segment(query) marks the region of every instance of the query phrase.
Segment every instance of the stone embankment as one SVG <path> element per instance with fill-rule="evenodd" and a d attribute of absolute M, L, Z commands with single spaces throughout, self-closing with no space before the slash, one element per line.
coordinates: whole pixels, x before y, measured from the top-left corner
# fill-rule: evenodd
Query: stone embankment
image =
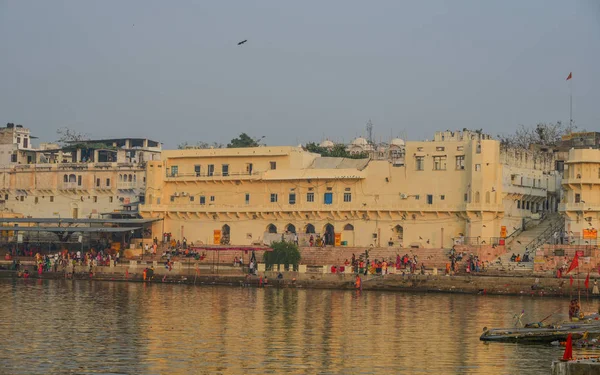
<path fill-rule="evenodd" d="M 549 277 L 534 277 L 506 274 L 494 276 L 484 274 L 472 275 L 450 276 L 427 274 L 390 274 L 385 276 L 369 275 L 361 275 L 363 290 L 382 290 L 404 292 L 438 292 L 489 295 L 568 296 L 575 291 L 576 281 L 570 290 L 569 279 L 560 279 Z M 76 279 L 139 282 L 143 281 L 143 269 L 154 266 L 154 276 L 151 282 L 179 283 L 200 285 L 205 284 L 240 285 L 247 282 L 251 285 L 258 285 L 258 276 L 248 277 L 240 267 L 222 266 L 218 268 L 181 263 L 169 270 L 162 266 L 131 264 L 109 266 L 93 267 L 92 274 L 89 273 L 89 267 L 76 266 L 74 277 L 64 271 L 43 273 L 41 278 L 56 279 L 72 278 Z M 259 274 L 268 278 L 270 285 L 285 287 L 310 288 L 355 289 L 355 273 L 294 272 L 286 271 L 281 272 L 283 279 L 277 279 L 279 272 L 266 271 Z M 7 262 L 1 265 L 6 269 L 0 272 L 0 277 L 9 278 L 18 278 L 17 272 L 7 270 Z M 30 280 L 39 278 L 33 267 L 29 266 Z M 584 277 L 578 283 L 583 287 Z"/>

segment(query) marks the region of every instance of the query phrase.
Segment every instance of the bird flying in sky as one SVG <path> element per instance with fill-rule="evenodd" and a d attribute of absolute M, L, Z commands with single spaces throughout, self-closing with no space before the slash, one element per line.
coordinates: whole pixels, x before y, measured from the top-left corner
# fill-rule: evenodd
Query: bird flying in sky
<path fill-rule="evenodd" d="M 247 40 L 244 40 L 237 43 L 238 46 L 243 44 L 247 42 Z"/>

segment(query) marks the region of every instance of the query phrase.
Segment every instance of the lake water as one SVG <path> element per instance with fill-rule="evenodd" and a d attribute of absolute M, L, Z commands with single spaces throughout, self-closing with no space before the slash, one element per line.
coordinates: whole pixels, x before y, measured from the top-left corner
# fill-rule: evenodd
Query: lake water
<path fill-rule="evenodd" d="M 86 281 L 42 280 L 5 280 L 0 280 L 0 349 L 2 374 L 348 374 L 548 374 L 552 360 L 563 355 L 560 348 L 479 342 L 483 326 L 512 326 L 514 314 L 525 310 L 525 320 L 539 320 L 563 305 L 567 312 L 567 300 L 546 298 L 393 293 L 389 292 L 283 289 L 262 289 L 231 287 Z"/>

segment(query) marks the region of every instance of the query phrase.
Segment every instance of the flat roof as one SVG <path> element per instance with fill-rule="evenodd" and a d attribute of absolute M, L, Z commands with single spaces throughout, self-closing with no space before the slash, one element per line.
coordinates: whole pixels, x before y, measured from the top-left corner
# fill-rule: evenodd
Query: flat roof
<path fill-rule="evenodd" d="M 27 227 L 0 226 L 0 231 L 7 231 L 30 232 L 61 232 L 59 233 L 68 232 L 84 232 L 88 233 L 92 232 L 109 233 L 116 233 L 129 232 L 127 231 L 142 229 L 141 227 L 74 227 L 43 227 L 39 226 Z"/>
<path fill-rule="evenodd" d="M 83 219 L 61 218 L 0 218 L 0 223 L 4 223 L 8 222 L 15 223 L 50 223 L 81 224 L 144 224 L 163 220 L 160 218 L 132 219 Z"/>

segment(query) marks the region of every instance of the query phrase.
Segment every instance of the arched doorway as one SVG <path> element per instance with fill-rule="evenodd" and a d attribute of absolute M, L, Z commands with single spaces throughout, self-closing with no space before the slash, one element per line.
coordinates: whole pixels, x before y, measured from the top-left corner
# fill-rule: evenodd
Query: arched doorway
<path fill-rule="evenodd" d="M 294 233 L 295 235 L 296 231 L 296 227 L 292 224 L 288 224 L 285 229 L 286 231 L 290 233 Z"/>
<path fill-rule="evenodd" d="M 309 234 L 313 234 L 315 233 L 315 229 L 314 225 L 310 224 L 307 224 L 305 229 L 305 233 Z"/>
<path fill-rule="evenodd" d="M 323 238 L 325 242 L 326 245 L 333 245 L 335 241 L 335 233 L 334 226 L 331 224 L 326 224 L 324 228 L 324 233 Z"/>
<path fill-rule="evenodd" d="M 402 240 L 403 242 L 403 227 L 400 225 L 396 225 L 393 230 L 397 240 L 401 242 Z"/>
<path fill-rule="evenodd" d="M 269 224 L 267 227 L 267 232 L 270 233 L 274 234 L 277 233 L 277 227 L 273 224 Z"/>
<path fill-rule="evenodd" d="M 222 226 L 221 237 L 220 243 L 223 245 L 229 245 L 230 243 L 230 226 L 226 224 Z"/>

